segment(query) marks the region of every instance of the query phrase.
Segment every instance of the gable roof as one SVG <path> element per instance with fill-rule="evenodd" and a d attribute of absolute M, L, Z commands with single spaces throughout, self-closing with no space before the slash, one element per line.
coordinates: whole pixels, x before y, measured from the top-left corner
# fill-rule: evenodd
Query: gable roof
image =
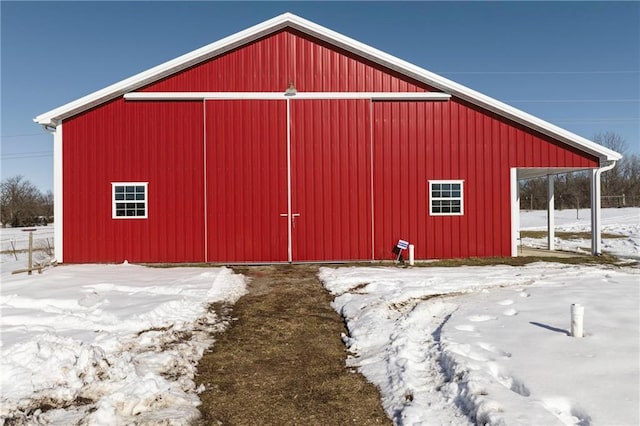
<path fill-rule="evenodd" d="M 290 13 L 285 13 L 264 22 L 210 44 L 121 81 L 35 117 L 34 121 L 44 126 L 55 126 L 65 119 L 156 81 L 287 27 L 292 28 L 367 59 L 440 90 L 561 141 L 582 151 L 597 157 L 602 161 L 618 160 L 622 158 L 621 154 L 490 97 L 374 48 Z"/>

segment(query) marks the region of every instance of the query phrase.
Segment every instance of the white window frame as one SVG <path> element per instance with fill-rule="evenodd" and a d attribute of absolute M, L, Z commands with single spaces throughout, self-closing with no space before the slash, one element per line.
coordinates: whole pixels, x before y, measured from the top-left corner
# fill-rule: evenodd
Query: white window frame
<path fill-rule="evenodd" d="M 460 216 L 464 215 L 464 180 L 429 180 L 428 190 L 429 192 L 429 216 Z M 433 184 L 460 184 L 460 195 L 457 197 L 453 196 L 441 197 L 433 197 Z M 433 201 L 454 201 L 456 200 L 460 201 L 460 212 L 444 212 L 446 213 L 438 212 L 433 213 Z"/>
<path fill-rule="evenodd" d="M 147 219 L 148 217 L 149 204 L 148 203 L 149 194 L 148 189 L 148 182 L 111 182 L 112 190 L 112 219 Z M 116 187 L 126 187 L 129 186 L 144 186 L 144 200 L 116 200 Z M 126 203 L 128 202 L 137 203 L 144 202 L 144 216 L 116 216 L 116 207 L 118 203 Z"/>

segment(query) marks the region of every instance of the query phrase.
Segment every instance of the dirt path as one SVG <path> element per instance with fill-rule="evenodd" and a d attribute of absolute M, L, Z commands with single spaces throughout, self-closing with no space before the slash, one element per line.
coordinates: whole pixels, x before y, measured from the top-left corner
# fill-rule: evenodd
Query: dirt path
<path fill-rule="evenodd" d="M 346 352 L 340 338 L 344 325 L 339 315 L 330 307 L 331 297 L 323 288 L 316 276 L 318 266 L 302 265 L 239 267 L 236 271 L 252 278 L 248 294 L 239 300 L 234 307 L 232 316 L 237 319 L 229 330 L 219 335 L 213 349 L 200 360 L 197 383 L 205 385 L 207 390 L 200 395 L 202 402 L 201 410 L 206 424 L 239 425 L 290 425 L 391 424 L 381 408 L 379 392 L 359 374 L 349 371 L 345 366 Z"/>

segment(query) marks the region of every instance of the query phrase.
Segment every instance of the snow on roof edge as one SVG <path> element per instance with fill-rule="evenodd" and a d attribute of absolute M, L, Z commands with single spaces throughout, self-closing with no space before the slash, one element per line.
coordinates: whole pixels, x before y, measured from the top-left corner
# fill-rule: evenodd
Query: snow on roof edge
<path fill-rule="evenodd" d="M 288 12 L 273 18 L 166 62 L 35 117 L 33 121 L 45 126 L 56 125 L 59 121 L 84 111 L 130 91 L 146 85 L 269 34 L 289 26 L 377 63 L 451 94 L 539 132 L 557 138 L 573 147 L 580 149 L 605 161 L 622 159 L 622 155 L 596 143 L 488 96 L 441 76 L 353 39 Z"/>

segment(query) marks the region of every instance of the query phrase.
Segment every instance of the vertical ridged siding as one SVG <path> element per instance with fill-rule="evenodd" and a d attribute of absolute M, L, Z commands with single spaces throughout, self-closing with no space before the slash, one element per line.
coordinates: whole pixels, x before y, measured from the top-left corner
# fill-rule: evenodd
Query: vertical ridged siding
<path fill-rule="evenodd" d="M 203 261 L 203 181 L 202 156 L 203 136 L 202 105 L 198 102 L 170 102 L 130 103 L 120 99 L 64 122 L 63 162 L 64 166 L 64 234 L 65 262 L 75 263 L 92 262 L 188 262 Z M 112 219 L 111 182 L 148 182 L 148 219 Z"/>
<path fill-rule="evenodd" d="M 286 101 L 236 101 L 206 101 L 207 148 L 207 221 L 208 260 L 218 262 L 268 262 L 287 261 L 287 219 L 279 215 L 287 212 L 286 114 Z"/>
<path fill-rule="evenodd" d="M 146 87 L 143 91 L 219 91 L 284 92 L 291 80 L 299 91 L 312 92 L 368 91 L 431 91 L 426 85 L 413 81 L 390 70 L 384 69 L 345 51 L 340 51 L 310 37 L 291 30 L 284 30 L 178 73 Z"/>
<path fill-rule="evenodd" d="M 597 167 L 596 159 L 583 156 L 546 137 L 529 133 L 517 126 L 457 101 L 446 102 L 374 102 L 374 180 L 375 258 L 390 259 L 392 245 L 400 238 L 408 240 L 415 245 L 417 259 L 480 256 L 511 256 L 510 200 L 510 167 Z M 429 216 L 429 180 L 464 180 L 464 216 Z"/>
<path fill-rule="evenodd" d="M 292 213 L 300 214 L 295 220 L 292 243 L 294 261 L 344 260 L 362 260 L 371 259 L 371 207 L 370 160 L 370 100 L 301 100 L 291 102 L 291 158 L 292 180 Z"/>
<path fill-rule="evenodd" d="M 391 248 L 400 237 L 415 244 L 417 259 L 454 257 L 510 255 L 510 167 L 598 167 L 598 159 L 455 98 L 447 102 L 307 101 L 291 99 L 292 212 L 301 214 L 292 233 L 293 260 L 354 260 L 371 258 L 372 245 L 375 259 L 391 259 Z M 206 260 L 225 262 L 283 261 L 287 259 L 287 220 L 279 215 L 287 212 L 286 163 L 286 101 L 266 101 L 152 102 L 125 101 L 120 98 L 64 121 L 64 234 L 65 262 L 186 262 Z M 283 91 L 292 80 L 299 91 L 429 91 L 433 88 L 291 30 L 283 30 L 145 87 L 149 91 Z M 149 219 L 111 219 L 111 185 L 115 181 L 149 181 Z M 464 216 L 429 217 L 428 184 L 428 180 L 464 179 Z M 374 180 L 373 192 L 369 189 L 371 172 Z M 204 155 L 206 106 L 206 160 Z"/>

